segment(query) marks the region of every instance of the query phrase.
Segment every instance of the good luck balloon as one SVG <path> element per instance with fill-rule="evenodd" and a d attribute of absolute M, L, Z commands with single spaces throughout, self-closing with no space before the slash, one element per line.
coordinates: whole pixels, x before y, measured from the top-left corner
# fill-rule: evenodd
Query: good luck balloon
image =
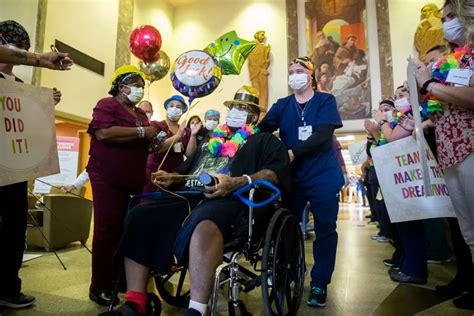
<path fill-rule="evenodd" d="M 161 36 L 158 30 L 154 27 L 150 25 L 142 25 L 142 26 L 135 28 L 130 35 L 129 42 L 130 51 L 138 58 L 142 60 L 146 63 L 149 63 L 157 60 L 159 51 L 161 47 L 162 41 Z"/>
<path fill-rule="evenodd" d="M 222 80 L 222 74 L 218 62 L 210 55 L 203 51 L 197 50 L 193 50 L 181 54 L 176 60 L 173 65 L 171 73 L 171 80 L 174 88 L 182 94 L 189 97 L 189 103 L 191 103 L 194 98 L 202 97 L 208 95 L 214 91 Z"/>
<path fill-rule="evenodd" d="M 168 72 L 170 68 L 170 60 L 167 54 L 162 50 L 159 53 L 159 57 L 156 61 L 146 64 L 142 61 L 139 62 L 139 66 L 141 71 L 145 73 L 147 78 L 151 83 L 157 80 L 164 78 Z"/>
<path fill-rule="evenodd" d="M 239 38 L 235 31 L 231 31 L 221 36 L 204 49 L 216 58 L 220 65 L 224 75 L 235 74 L 240 74 L 241 69 L 245 61 L 256 46 L 256 43 Z"/>

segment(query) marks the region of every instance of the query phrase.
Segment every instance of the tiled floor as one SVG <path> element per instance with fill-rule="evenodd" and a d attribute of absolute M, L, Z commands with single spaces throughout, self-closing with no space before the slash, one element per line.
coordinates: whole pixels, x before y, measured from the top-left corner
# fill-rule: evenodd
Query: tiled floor
<path fill-rule="evenodd" d="M 336 267 L 332 282 L 329 288 L 328 304 L 325 308 L 317 309 L 307 307 L 305 303 L 307 298 L 309 277 L 307 277 L 304 295 L 299 315 L 411 315 L 473 315 L 473 312 L 459 310 L 453 307 L 451 301 L 437 296 L 433 289 L 436 284 L 446 283 L 453 276 L 454 264 L 436 265 L 429 265 L 430 276 L 428 285 L 422 287 L 399 285 L 391 281 L 387 274 L 387 268 L 382 264 L 382 260 L 390 256 L 392 249 L 391 245 L 378 243 L 370 240 L 370 236 L 376 233 L 376 226 L 366 226 L 364 217 L 366 210 L 354 205 L 342 204 L 338 224 L 339 240 Z M 37 296 L 37 301 L 33 308 L 22 310 L 0 310 L 0 315 L 94 315 L 104 310 L 88 300 L 88 289 L 90 277 L 90 254 L 83 248 L 74 246 L 59 253 L 68 270 L 63 269 L 53 254 L 48 254 L 26 263 L 21 271 L 24 292 Z M 260 290 L 258 289 L 242 297 L 252 315 L 263 315 Z M 182 315 L 183 311 L 164 304 L 162 315 Z M 312 265 L 312 241 L 305 241 L 307 264 Z M 227 315 L 226 305 L 222 295 L 218 305 L 219 314 Z"/>

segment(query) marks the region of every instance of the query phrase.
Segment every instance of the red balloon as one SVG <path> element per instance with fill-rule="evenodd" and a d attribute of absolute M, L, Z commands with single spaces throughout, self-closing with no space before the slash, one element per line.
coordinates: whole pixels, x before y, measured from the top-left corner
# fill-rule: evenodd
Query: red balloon
<path fill-rule="evenodd" d="M 160 55 L 158 53 L 161 47 L 162 41 L 161 36 L 158 30 L 154 27 L 150 25 L 142 25 L 142 26 L 135 28 L 130 35 L 129 42 L 130 51 L 138 58 L 142 60 L 147 63 L 156 61 Z"/>

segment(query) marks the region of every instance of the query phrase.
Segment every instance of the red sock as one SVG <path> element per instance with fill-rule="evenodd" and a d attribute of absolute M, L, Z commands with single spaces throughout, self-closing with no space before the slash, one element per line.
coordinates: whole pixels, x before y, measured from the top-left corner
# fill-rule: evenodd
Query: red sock
<path fill-rule="evenodd" d="M 131 291 L 127 291 L 125 294 L 125 300 L 131 302 L 135 304 L 137 309 L 137 313 L 142 314 L 146 314 L 147 308 L 147 301 L 148 297 L 147 293 L 143 292 Z"/>

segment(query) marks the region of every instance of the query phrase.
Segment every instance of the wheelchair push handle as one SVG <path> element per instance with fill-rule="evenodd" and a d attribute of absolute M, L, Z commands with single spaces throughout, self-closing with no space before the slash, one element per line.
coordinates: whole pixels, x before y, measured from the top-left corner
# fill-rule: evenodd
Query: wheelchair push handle
<path fill-rule="evenodd" d="M 234 196 L 250 207 L 256 208 L 264 206 L 269 204 L 273 202 L 279 198 L 281 194 L 281 192 L 275 185 L 270 182 L 266 180 L 260 180 L 255 181 L 240 188 L 233 193 Z M 263 188 L 269 191 L 270 197 L 265 200 L 260 202 L 256 202 L 252 201 L 244 196 L 244 194 L 252 189 L 257 189 L 259 188 Z"/>

